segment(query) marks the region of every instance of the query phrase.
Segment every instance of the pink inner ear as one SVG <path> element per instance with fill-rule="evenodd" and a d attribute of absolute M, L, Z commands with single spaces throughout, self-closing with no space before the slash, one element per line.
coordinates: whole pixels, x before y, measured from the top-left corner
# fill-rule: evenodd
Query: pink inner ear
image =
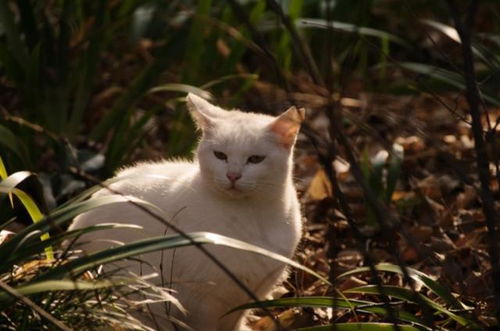
<path fill-rule="evenodd" d="M 299 124 L 292 120 L 280 118 L 271 125 L 271 131 L 277 134 L 279 139 L 279 143 L 286 148 L 290 148 L 294 144 L 296 135 L 299 128 Z"/>

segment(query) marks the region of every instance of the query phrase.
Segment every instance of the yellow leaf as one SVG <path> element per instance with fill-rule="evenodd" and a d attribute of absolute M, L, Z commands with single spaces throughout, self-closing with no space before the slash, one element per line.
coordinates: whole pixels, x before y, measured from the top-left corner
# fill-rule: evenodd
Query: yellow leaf
<path fill-rule="evenodd" d="M 314 176 L 311 182 L 307 191 L 307 194 L 311 200 L 321 200 L 326 198 L 332 196 L 332 186 L 323 169 L 319 169 Z"/>
<path fill-rule="evenodd" d="M 32 198 L 28 194 L 23 191 L 19 189 L 14 187 L 12 188 L 8 188 L 0 187 L 0 191 L 8 194 L 12 194 L 16 195 L 23 205 L 34 223 L 39 222 L 44 216 Z M 46 255 L 48 260 L 53 260 L 54 258 L 53 250 L 51 246 L 45 248 Z M 41 235 L 41 240 L 46 240 L 50 238 L 49 233 L 45 233 Z"/>
<path fill-rule="evenodd" d="M 0 179 L 2 179 L 2 180 L 8 177 L 8 175 L 5 166 L 1 157 L 0 158 Z M 12 208 L 14 208 L 12 192 L 8 194 L 10 202 Z"/>

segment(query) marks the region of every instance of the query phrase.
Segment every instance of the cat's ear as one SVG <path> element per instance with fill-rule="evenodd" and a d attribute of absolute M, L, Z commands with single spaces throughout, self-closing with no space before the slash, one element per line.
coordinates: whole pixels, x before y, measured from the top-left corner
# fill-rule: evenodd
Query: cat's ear
<path fill-rule="evenodd" d="M 271 124 L 270 128 L 272 132 L 278 136 L 279 142 L 282 146 L 286 148 L 290 148 L 294 145 L 301 123 L 305 118 L 305 109 L 292 106 L 286 111 L 275 119 Z"/>
<path fill-rule="evenodd" d="M 186 98 L 186 101 L 189 112 L 199 128 L 203 130 L 213 127 L 215 120 L 218 116 L 218 115 L 222 110 L 218 107 L 213 105 L 204 99 L 192 93 L 189 93 Z"/>

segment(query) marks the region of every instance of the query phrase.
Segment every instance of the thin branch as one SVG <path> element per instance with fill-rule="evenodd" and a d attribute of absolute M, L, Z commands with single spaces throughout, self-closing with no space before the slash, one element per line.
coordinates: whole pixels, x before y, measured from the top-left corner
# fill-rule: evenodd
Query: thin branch
<path fill-rule="evenodd" d="M 488 231 L 488 249 L 492 271 L 492 279 L 494 286 L 496 312 L 497 320 L 500 321 L 500 259 L 498 242 L 499 238 L 498 225 L 498 215 L 495 209 L 495 201 L 490 186 L 491 175 L 489 169 L 489 163 L 490 159 L 486 149 L 481 120 L 480 101 L 480 93 L 477 83 L 474 65 L 474 58 L 471 43 L 471 38 L 473 19 L 478 5 L 476 0 L 471 0 L 466 18 L 465 23 L 461 20 L 455 1 L 451 0 L 446 0 L 454 21 L 455 27 L 460 37 L 461 41 L 464 71 L 466 86 L 466 97 L 469 107 L 469 112 L 472 119 L 472 132 L 475 142 L 474 147 L 477 166 L 477 171 L 481 185 L 480 195 L 482 202 L 482 207 L 485 218 Z"/>

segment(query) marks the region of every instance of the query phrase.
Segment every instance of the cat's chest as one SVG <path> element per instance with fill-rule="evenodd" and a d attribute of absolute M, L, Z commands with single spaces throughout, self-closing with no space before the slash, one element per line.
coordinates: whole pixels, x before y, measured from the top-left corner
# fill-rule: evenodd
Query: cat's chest
<path fill-rule="evenodd" d="M 284 255 L 290 255 L 294 248 L 294 244 L 298 236 L 296 227 L 292 215 L 280 206 L 244 204 L 221 204 L 213 201 L 202 208 L 190 208 L 189 205 L 184 209 L 185 217 L 180 218 L 180 226 L 187 231 L 204 231 L 213 232 L 265 248 Z"/>

